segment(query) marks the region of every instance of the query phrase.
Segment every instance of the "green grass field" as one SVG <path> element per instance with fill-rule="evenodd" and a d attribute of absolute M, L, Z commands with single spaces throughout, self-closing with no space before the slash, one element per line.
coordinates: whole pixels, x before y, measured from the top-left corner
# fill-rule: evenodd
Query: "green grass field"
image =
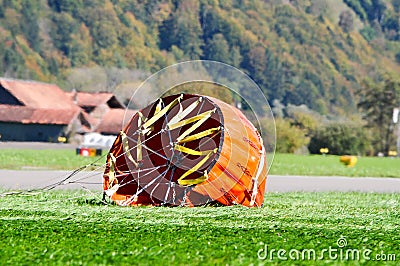
<path fill-rule="evenodd" d="M 322 176 L 335 176 L 368 177 L 400 177 L 400 158 L 391 158 L 387 157 L 383 158 L 375 157 L 360 157 L 355 167 L 347 168 L 339 160 L 339 156 L 327 155 L 329 156 L 315 155 L 305 155 L 283 154 L 277 154 L 273 162 L 270 174 L 287 175 L 299 175 Z"/>
<path fill-rule="evenodd" d="M 284 154 L 276 154 L 270 173 L 278 175 L 302 175 L 325 176 L 337 175 L 339 176 L 400 177 L 400 158 L 388 158 L 364 157 L 358 158 L 358 162 L 356 166 L 352 168 L 348 168 L 339 162 L 339 156 L 304 155 Z M 84 157 L 76 155 L 74 150 L 35 150 L 13 149 L 0 149 L 0 169 L 26 169 L 30 170 L 39 169 L 75 169 L 99 159 L 99 157 Z M 101 158 L 97 164 L 104 164 L 105 158 Z"/>
<path fill-rule="evenodd" d="M 400 194 L 326 193 L 291 193 L 267 194 L 265 205 L 262 209 L 239 207 L 208 207 L 186 208 L 150 207 L 122 207 L 96 204 L 93 196 L 78 192 L 49 192 L 34 196 L 14 196 L 0 197 L 0 265 L 199 265 L 257 265 L 286 262 L 286 264 L 309 264 L 352 265 L 367 264 L 374 265 L 378 259 L 392 265 L 398 264 L 400 260 Z"/>

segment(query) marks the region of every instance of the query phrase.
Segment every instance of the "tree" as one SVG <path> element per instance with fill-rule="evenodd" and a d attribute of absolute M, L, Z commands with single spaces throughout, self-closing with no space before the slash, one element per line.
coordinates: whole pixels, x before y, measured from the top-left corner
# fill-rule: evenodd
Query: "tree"
<path fill-rule="evenodd" d="M 206 54 L 205 58 L 208 59 L 214 60 L 226 63 L 231 63 L 230 56 L 229 47 L 228 43 L 222 34 L 218 33 L 220 34 L 215 34 L 212 38 L 212 39 L 207 42 L 206 50 Z"/>
<path fill-rule="evenodd" d="M 367 10 L 369 21 L 377 20 L 380 24 L 384 16 L 384 14 L 387 8 L 385 3 L 384 0 L 371 0 L 371 4 L 368 3 L 369 1 L 362 2 L 363 5 L 364 3 L 365 9 Z"/>
<path fill-rule="evenodd" d="M 66 12 L 74 14 L 78 13 L 79 9 L 82 8 L 83 4 L 83 1 L 81 0 L 61 0 L 63 1 L 57 0 L 49 0 L 47 1 L 50 8 L 51 8 L 57 12 L 61 13 L 62 12 Z"/>
<path fill-rule="evenodd" d="M 397 53 L 395 56 L 396 61 L 399 65 L 400 63 L 400 53 Z"/>
<path fill-rule="evenodd" d="M 345 3 L 354 10 L 355 13 L 363 20 L 365 20 L 367 17 L 366 11 L 364 9 L 360 2 L 361 1 L 355 0 L 344 0 Z"/>
<path fill-rule="evenodd" d="M 400 12 L 400 0 L 392 0 L 392 4 L 394 8 L 395 12 Z"/>
<path fill-rule="evenodd" d="M 250 75 L 258 84 L 262 85 L 266 84 L 266 78 L 265 74 L 266 68 L 266 62 L 267 64 L 265 49 L 262 45 L 257 45 L 249 50 L 243 63 L 243 67 L 249 71 Z"/>
<path fill-rule="evenodd" d="M 283 153 L 293 153 L 297 150 L 304 146 L 308 145 L 309 141 L 309 137 L 306 137 L 306 132 L 300 128 L 291 124 L 289 120 L 287 120 L 280 118 L 275 119 L 276 127 L 276 152 Z"/>
<path fill-rule="evenodd" d="M 191 59 L 199 59 L 202 54 L 202 48 L 203 44 L 202 35 L 202 29 L 199 16 L 199 4 L 194 1 L 181 1 L 179 4 L 175 13 L 171 14 L 169 18 L 163 22 L 159 29 L 161 42 L 160 44 L 160 48 L 170 50 L 173 45 L 175 45 L 184 52 L 187 57 Z"/>
<path fill-rule="evenodd" d="M 400 83 L 389 77 L 379 84 L 375 84 L 370 81 L 365 81 L 363 85 L 363 89 L 361 92 L 361 100 L 358 104 L 358 107 L 364 112 L 364 118 L 367 122 L 367 126 L 372 129 L 375 133 L 374 143 L 379 151 L 386 153 L 388 152 L 391 145 L 394 141 L 393 127 L 392 116 L 394 108 L 399 106 L 400 97 L 399 92 Z"/>
<path fill-rule="evenodd" d="M 72 39 L 71 44 L 71 60 L 72 66 L 79 66 L 87 64 L 89 62 L 91 54 L 92 54 L 92 45 L 93 45 L 91 36 L 88 28 L 82 23 L 77 33 L 71 35 Z"/>
<path fill-rule="evenodd" d="M 40 39 L 39 32 L 39 27 L 38 23 L 39 13 L 41 7 L 39 1 L 26 1 L 22 6 L 21 12 L 23 16 L 23 21 L 21 25 L 22 30 L 31 46 L 35 51 L 40 52 L 41 50 L 41 44 L 42 40 Z"/>
<path fill-rule="evenodd" d="M 352 31 L 354 27 L 354 19 L 352 14 L 351 11 L 347 10 L 340 12 L 339 22 L 339 26 L 343 29 L 344 32 L 348 33 Z"/>
<path fill-rule="evenodd" d="M 323 119 L 321 115 L 314 111 L 310 109 L 305 105 L 296 106 L 296 105 L 289 104 L 285 109 L 287 116 L 287 117 L 291 119 L 291 124 L 301 129 L 305 132 L 306 136 L 310 136 L 316 129 L 318 125 Z"/>
<path fill-rule="evenodd" d="M 73 34 L 78 33 L 79 26 L 76 21 L 70 14 L 66 13 L 57 13 L 52 17 L 53 22 L 50 34 L 56 47 L 63 52 L 63 54 L 70 58 L 71 55 L 71 43 L 73 40 Z"/>
<path fill-rule="evenodd" d="M 325 126 L 320 127 L 315 130 L 314 134 L 311 139 L 309 145 L 309 149 L 310 153 L 315 154 L 319 154 L 321 148 L 329 148 L 329 154 L 340 155 L 364 155 L 369 147 L 369 141 L 367 135 L 361 126 L 343 123 L 332 123 Z"/>
<path fill-rule="evenodd" d="M 388 11 L 390 12 L 386 12 L 385 17 L 382 23 L 382 27 L 386 37 L 391 40 L 399 40 L 400 38 L 400 13 L 398 12 Z"/>
<path fill-rule="evenodd" d="M 4 76 L 9 77 L 7 76 L 16 77 L 15 74 L 21 71 L 22 66 L 24 62 L 23 57 L 17 52 L 16 51 L 16 44 L 15 46 L 14 42 L 10 48 L 6 48 L 3 55 L 2 56 L 2 60 L 3 64 L 5 67 L 4 72 Z"/>

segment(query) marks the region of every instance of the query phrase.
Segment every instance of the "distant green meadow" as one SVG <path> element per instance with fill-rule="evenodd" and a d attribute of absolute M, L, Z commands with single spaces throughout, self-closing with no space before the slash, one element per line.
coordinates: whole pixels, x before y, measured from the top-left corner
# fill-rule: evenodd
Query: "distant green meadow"
<path fill-rule="evenodd" d="M 400 177 L 400 158 L 396 157 L 357 157 L 357 164 L 353 167 L 347 167 L 342 163 L 340 161 L 340 156 L 329 155 L 325 156 L 321 155 L 306 155 L 284 154 L 276 154 L 276 155 L 271 168 L 270 174 L 283 175 L 297 175 L 320 176 L 339 176 L 362 177 Z"/>
<path fill-rule="evenodd" d="M 54 191 L 32 196 L 10 196 L 0 197 L 0 265 L 254 265 L 275 264 L 298 265 L 318 265 L 322 264 L 335 265 L 374 265 L 378 262 L 385 262 L 389 265 L 398 265 L 400 260 L 400 194 L 350 193 L 267 193 L 264 208 L 248 208 L 239 206 L 223 207 L 172 208 L 168 207 L 121 207 L 113 205 L 102 205 L 95 195 L 88 194 L 81 191 Z"/>
<path fill-rule="evenodd" d="M 339 176 L 380 177 L 400 177 L 400 158 L 396 158 L 360 157 L 355 167 L 348 168 L 339 162 L 339 156 L 327 155 L 328 156 L 316 155 L 276 154 L 270 170 L 270 174 L 277 175 L 299 175 L 322 176 L 331 176 L 335 175 Z M 101 165 L 105 163 L 105 155 L 108 151 L 103 151 L 103 157 L 85 157 L 76 155 L 75 150 L 38 150 L 16 149 L 0 149 L 0 169 L 10 169 L 33 170 L 37 169 L 72 170 L 96 161 L 95 165 Z"/>

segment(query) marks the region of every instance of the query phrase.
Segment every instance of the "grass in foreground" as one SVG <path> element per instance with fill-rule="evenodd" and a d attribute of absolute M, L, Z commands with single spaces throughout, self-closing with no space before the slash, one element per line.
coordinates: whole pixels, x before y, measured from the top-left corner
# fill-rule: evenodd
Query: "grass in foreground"
<path fill-rule="evenodd" d="M 339 156 L 304 155 L 284 154 L 276 154 L 273 163 L 270 174 L 281 175 L 300 175 L 323 176 L 330 176 L 335 175 L 339 176 L 382 177 L 400 177 L 400 158 L 388 158 L 364 157 L 358 158 L 358 162 L 356 166 L 352 168 L 348 168 L 339 162 Z M 17 149 L 0 149 L 0 169 L 25 169 L 29 170 L 36 169 L 50 169 L 59 170 L 61 169 L 72 170 L 91 163 L 97 160 L 100 165 L 105 163 L 105 157 L 84 157 L 76 155 L 74 150 L 39 150 Z M 102 153 L 106 154 L 107 150 Z"/>
<path fill-rule="evenodd" d="M 295 193 L 267 194 L 264 208 L 223 207 L 175 208 L 102 206 L 88 203 L 83 200 L 93 198 L 78 192 L 70 192 L 64 191 L 47 193 L 30 197 L 14 196 L 0 198 L 0 264 L 6 265 L 19 264 L 30 264 L 51 265 L 57 264 L 118 265 L 239 265 L 279 263 L 284 262 L 288 264 L 374 264 L 385 256 L 385 260 L 394 265 L 400 261 L 400 194 L 326 193 Z M 292 249 L 301 252 L 312 250 L 316 251 L 316 259 L 307 260 L 307 254 L 294 261 L 288 256 Z M 287 251 L 283 255 L 288 261 L 278 260 L 276 250 L 271 259 L 268 251 L 267 259 L 263 259 L 265 248 Z M 348 256 L 349 260 L 341 260 L 340 249 L 344 255 L 348 250 L 361 252 L 360 258 Z M 329 248 L 337 250 L 330 255 L 322 251 Z M 371 250 L 366 259 L 362 254 L 366 249 Z"/>

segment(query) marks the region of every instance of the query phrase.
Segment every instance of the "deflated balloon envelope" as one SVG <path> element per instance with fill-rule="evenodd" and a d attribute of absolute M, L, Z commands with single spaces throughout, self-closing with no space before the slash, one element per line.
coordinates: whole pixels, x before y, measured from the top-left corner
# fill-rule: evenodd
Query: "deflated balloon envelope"
<path fill-rule="evenodd" d="M 109 152 L 103 180 L 104 192 L 119 205 L 196 206 L 212 203 L 227 205 L 237 204 L 262 207 L 268 168 L 267 160 L 272 161 L 275 145 L 275 129 L 272 114 L 264 96 L 251 79 L 229 66 L 207 61 L 196 61 L 176 65 L 153 75 L 134 94 L 129 104 L 140 109 L 125 125 Z M 153 93 L 152 100 L 140 98 L 144 91 L 146 95 Z M 220 89 L 228 87 L 219 83 L 220 78 L 230 86 L 226 92 Z M 236 108 L 238 101 L 246 106 L 244 111 Z M 260 124 L 261 120 L 269 122 L 267 127 Z M 226 82 L 226 76 L 233 80 Z M 258 129 L 252 124 L 256 121 Z M 262 105 L 263 99 L 267 106 Z M 154 98 L 158 93 L 160 97 Z"/>
<path fill-rule="evenodd" d="M 110 151 L 107 161 L 107 168 L 104 175 L 104 189 L 106 194 L 119 205 L 171 205 L 194 206 L 214 202 L 218 202 L 225 205 L 240 204 L 247 206 L 261 206 L 263 202 L 267 169 L 266 157 L 261 138 L 256 129 L 246 118 L 240 110 L 217 99 L 200 95 L 180 94 L 162 98 L 138 112 L 121 132 Z"/>

